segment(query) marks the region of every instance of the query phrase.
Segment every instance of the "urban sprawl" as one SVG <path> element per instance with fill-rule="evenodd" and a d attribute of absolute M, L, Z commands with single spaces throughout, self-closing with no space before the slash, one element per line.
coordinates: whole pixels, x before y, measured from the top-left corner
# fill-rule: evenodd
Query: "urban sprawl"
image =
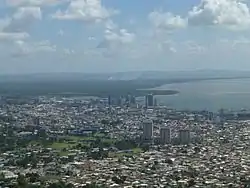
<path fill-rule="evenodd" d="M 205 111 L 174 110 L 158 104 L 153 95 L 147 95 L 143 102 L 132 96 L 128 95 L 123 97 L 111 97 L 94 99 L 86 98 L 40 97 L 1 97 L 0 102 L 0 187 L 42 188 L 47 187 L 51 188 L 64 187 L 87 188 L 104 187 L 131 188 L 135 187 L 142 188 L 147 187 L 151 188 L 220 187 L 230 187 L 235 188 L 250 187 L 250 113 L 245 110 L 234 112 L 222 110 L 216 113 Z"/>

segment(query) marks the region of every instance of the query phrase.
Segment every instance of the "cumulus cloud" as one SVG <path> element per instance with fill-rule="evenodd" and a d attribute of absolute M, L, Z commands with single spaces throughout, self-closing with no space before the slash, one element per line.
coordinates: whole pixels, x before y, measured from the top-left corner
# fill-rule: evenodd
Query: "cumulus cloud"
<path fill-rule="evenodd" d="M 176 15 L 172 15 L 174 14 L 167 12 L 167 13 L 155 11 L 149 14 L 149 19 L 150 21 L 156 28 L 170 30 L 182 28 L 185 28 L 187 24 L 186 20 L 182 18 L 183 17 Z"/>
<path fill-rule="evenodd" d="M 60 20 L 78 20 L 88 22 L 99 22 L 107 19 L 114 14 L 117 13 L 116 11 L 107 9 L 102 5 L 101 0 L 72 0 L 68 7 L 66 11 L 64 11 L 58 10 L 53 16 L 52 14 L 52 18 Z"/>
<path fill-rule="evenodd" d="M 42 18 L 42 13 L 40 7 L 19 7 L 12 17 L 12 18 L 8 24 L 3 30 L 7 32 L 21 32 L 25 30 L 33 23 L 37 20 L 41 20 Z"/>
<path fill-rule="evenodd" d="M 218 25 L 227 26 L 231 28 L 246 28 L 250 26 L 250 13 L 249 8 L 245 2 L 241 0 L 202 0 L 200 4 L 196 6 L 189 12 L 188 17 L 188 21 L 189 25 L 193 25 L 197 26 L 202 25 L 209 26 Z"/>
<path fill-rule="evenodd" d="M 117 48 L 115 47 L 125 45 L 127 44 L 131 44 L 135 39 L 135 34 L 129 32 L 125 29 L 114 30 L 106 29 L 104 37 L 104 41 L 101 42 L 98 46 L 98 48 Z"/>
<path fill-rule="evenodd" d="M 206 51 L 206 47 L 203 45 L 201 45 L 194 41 L 186 41 L 184 42 L 185 50 L 190 54 L 198 54 L 205 53 Z"/>
<path fill-rule="evenodd" d="M 18 40 L 23 40 L 27 39 L 30 35 L 26 32 L 11 30 L 10 31 L 10 26 L 12 26 L 13 22 L 11 21 L 14 21 L 10 18 L 5 18 L 7 19 L 0 19 L 0 42 L 12 42 Z"/>
<path fill-rule="evenodd" d="M 233 43 L 232 48 L 235 49 L 236 49 L 240 46 L 245 46 L 250 47 L 250 40 L 247 38 L 241 37 L 243 38 L 239 38 L 239 39 L 233 41 Z"/>
<path fill-rule="evenodd" d="M 5 32 L 0 32 L 0 41 L 12 41 L 19 40 L 23 40 L 29 37 L 29 34 L 24 32 L 9 33 Z"/>
<path fill-rule="evenodd" d="M 247 51 L 249 54 L 250 45 L 250 41 L 249 39 L 244 37 L 239 37 L 241 38 L 231 39 L 224 39 L 218 40 L 216 44 L 214 44 L 214 46 L 225 49 L 229 51 L 231 50 L 242 51 L 240 52 L 244 51 Z"/>
<path fill-rule="evenodd" d="M 35 7 L 31 6 L 32 7 L 22 7 L 18 8 L 17 12 L 13 15 L 13 19 L 20 20 L 28 19 L 30 17 L 33 19 L 41 19 L 42 17 L 41 9 L 39 7 Z"/>
<path fill-rule="evenodd" d="M 176 45 L 173 41 L 165 40 L 167 41 L 158 42 L 158 46 L 157 47 L 159 48 L 156 48 L 160 51 L 159 52 L 165 53 L 169 53 L 167 54 L 172 53 L 177 53 L 177 50 L 175 46 Z"/>
<path fill-rule="evenodd" d="M 46 40 L 44 41 L 36 42 L 30 43 L 32 42 L 26 42 L 22 40 L 16 40 L 15 43 L 16 48 L 17 46 L 17 50 L 11 55 L 14 57 L 24 56 L 33 54 L 39 52 L 54 52 L 58 49 L 57 48 L 56 46 L 51 44 L 50 41 Z"/>
<path fill-rule="evenodd" d="M 70 1 L 68 0 L 6 0 L 6 5 L 9 6 L 13 7 L 26 6 L 53 6 L 64 3 Z"/>
<path fill-rule="evenodd" d="M 120 29 L 117 33 L 111 30 L 106 30 L 105 35 L 105 39 L 109 41 L 117 41 L 121 43 L 130 43 L 134 41 L 135 37 L 136 36 L 132 33 L 130 33 L 125 29 Z"/>
<path fill-rule="evenodd" d="M 88 39 L 90 41 L 95 41 L 97 39 L 95 37 L 91 36 L 89 36 Z"/>
<path fill-rule="evenodd" d="M 73 49 L 69 49 L 67 48 L 63 50 L 64 54 L 69 55 L 75 54 L 75 51 Z"/>
<path fill-rule="evenodd" d="M 105 28 L 109 30 L 113 30 L 118 29 L 118 25 L 113 22 L 113 21 L 109 19 L 109 21 L 108 19 L 105 23 Z"/>
<path fill-rule="evenodd" d="M 154 11 L 149 14 L 149 20 L 156 28 L 160 29 L 171 30 L 183 28 L 187 26 L 223 26 L 230 29 L 239 30 L 246 29 L 250 27 L 250 10 L 247 4 L 244 0 L 202 0 L 198 5 L 193 7 L 188 13 L 187 16 L 183 17 L 168 12 Z"/>

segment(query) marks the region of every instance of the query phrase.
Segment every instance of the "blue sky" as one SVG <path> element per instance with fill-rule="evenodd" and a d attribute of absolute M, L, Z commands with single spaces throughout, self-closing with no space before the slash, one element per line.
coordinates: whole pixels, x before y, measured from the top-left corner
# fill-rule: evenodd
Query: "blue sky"
<path fill-rule="evenodd" d="M 0 0 L 0 74 L 7 74 L 49 72 L 104 72 L 150 70 L 182 70 L 205 69 L 229 69 L 250 70 L 250 40 L 249 36 L 250 26 L 250 8 L 248 0 L 137 0 L 29 0 Z"/>

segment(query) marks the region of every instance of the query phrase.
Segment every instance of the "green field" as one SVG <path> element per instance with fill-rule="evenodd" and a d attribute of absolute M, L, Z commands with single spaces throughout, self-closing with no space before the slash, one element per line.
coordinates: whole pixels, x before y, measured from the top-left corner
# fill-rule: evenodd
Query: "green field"
<path fill-rule="evenodd" d="M 60 151 L 59 154 L 59 156 L 68 156 L 70 153 L 71 152 L 65 151 Z"/>
<path fill-rule="evenodd" d="M 92 144 L 96 145 L 93 147 L 98 147 L 100 142 L 100 147 L 108 147 L 113 145 L 114 144 L 115 145 L 118 140 L 109 138 L 104 135 L 106 134 L 101 133 L 97 133 L 97 134 L 89 136 L 65 136 L 61 141 L 45 142 L 44 144 L 42 140 L 33 141 L 29 144 L 36 145 L 41 145 L 46 148 L 51 148 L 56 151 L 57 151 L 60 156 L 68 156 L 69 152 L 70 149 L 74 149 L 74 146 L 78 146 L 75 148 L 82 149 L 82 146 L 87 146 L 91 148 L 93 146 Z M 141 148 L 135 148 L 131 150 L 133 151 L 131 152 L 109 152 L 109 156 L 112 157 L 132 156 L 135 155 L 139 154 L 143 151 L 142 150 Z M 97 139 L 99 141 L 96 143 Z"/>
<path fill-rule="evenodd" d="M 101 143 L 106 143 L 111 144 L 115 142 L 115 140 L 114 139 L 104 138 L 100 138 L 106 136 L 103 134 L 97 134 L 94 136 L 68 136 L 64 139 L 68 141 L 60 142 L 54 142 L 46 146 L 47 148 L 51 148 L 55 150 L 59 151 L 59 155 L 62 156 L 66 156 L 70 153 L 67 150 L 79 144 L 88 146 L 91 144 L 87 142 L 85 144 L 84 141 L 87 141 L 92 140 L 94 143 L 99 138 Z"/>
<path fill-rule="evenodd" d="M 96 140 L 96 138 L 91 136 L 83 136 L 85 137 L 81 136 L 70 136 L 66 137 L 66 138 L 73 141 L 77 141 L 92 140 Z"/>
<path fill-rule="evenodd" d="M 132 149 L 134 154 L 138 154 L 142 152 L 142 149 L 140 148 L 135 148 L 133 149 Z"/>
<path fill-rule="evenodd" d="M 71 148 L 69 147 L 77 145 L 75 144 L 70 144 L 65 142 L 61 143 L 59 142 L 55 142 L 48 146 L 48 147 L 53 149 L 60 150 L 65 148 L 66 149 Z"/>
<path fill-rule="evenodd" d="M 101 142 L 108 143 L 112 143 L 116 140 L 115 139 L 105 138 L 105 135 L 101 133 L 99 134 L 97 134 L 93 136 L 84 137 L 82 136 L 71 136 L 67 137 L 67 139 L 78 142 L 83 141 L 93 140 L 94 141 L 98 139 L 100 139 Z"/>

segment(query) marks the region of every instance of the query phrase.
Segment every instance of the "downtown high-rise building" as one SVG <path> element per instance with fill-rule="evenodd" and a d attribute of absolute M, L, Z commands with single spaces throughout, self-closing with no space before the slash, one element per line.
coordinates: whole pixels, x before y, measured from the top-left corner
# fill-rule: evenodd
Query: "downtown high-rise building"
<path fill-rule="evenodd" d="M 146 108 L 151 107 L 155 106 L 154 105 L 154 98 L 153 94 L 148 94 L 148 96 L 147 94 L 145 98 Z"/>
<path fill-rule="evenodd" d="M 165 144 L 170 144 L 171 142 L 171 129 L 167 127 L 161 127 L 160 130 L 160 143 L 164 145 Z"/>
<path fill-rule="evenodd" d="M 181 129 L 183 130 L 179 130 L 179 140 L 180 144 L 184 144 L 185 145 L 190 143 L 191 138 L 189 137 L 191 137 L 190 134 L 190 130 L 186 129 Z"/>
<path fill-rule="evenodd" d="M 108 97 L 108 105 L 111 106 L 112 104 L 112 99 L 110 95 Z"/>
<path fill-rule="evenodd" d="M 145 121 L 143 123 L 143 139 L 146 140 L 151 140 L 153 137 L 153 122 L 149 120 Z"/>

